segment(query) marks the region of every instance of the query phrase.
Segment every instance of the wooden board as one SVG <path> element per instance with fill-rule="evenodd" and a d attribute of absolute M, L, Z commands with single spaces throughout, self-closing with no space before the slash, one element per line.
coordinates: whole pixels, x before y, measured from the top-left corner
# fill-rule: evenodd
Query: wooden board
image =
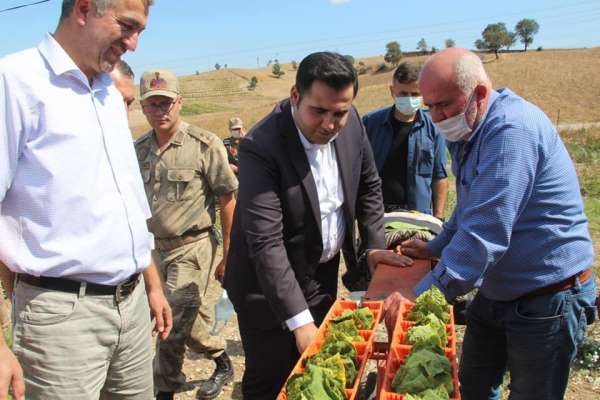
<path fill-rule="evenodd" d="M 384 299 L 391 293 L 399 290 L 401 294 L 410 300 L 414 300 L 412 290 L 415 286 L 431 269 L 431 260 L 414 260 L 413 266 L 407 267 L 399 267 L 383 264 L 379 264 L 376 269 L 367 291 L 365 295 L 365 299 L 372 300 L 380 300 Z"/>

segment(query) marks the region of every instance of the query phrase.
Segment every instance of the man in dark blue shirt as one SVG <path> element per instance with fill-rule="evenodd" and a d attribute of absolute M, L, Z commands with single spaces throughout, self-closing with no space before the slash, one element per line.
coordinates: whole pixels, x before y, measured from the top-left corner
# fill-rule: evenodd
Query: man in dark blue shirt
<path fill-rule="evenodd" d="M 446 167 L 446 151 L 445 140 L 437 131 L 426 110 L 422 109 L 422 101 L 418 83 L 418 76 L 421 68 L 419 64 L 403 61 L 396 70 L 389 90 L 394 101 L 393 105 L 372 112 L 364 116 L 363 120 L 374 154 L 376 165 L 382 181 L 383 199 L 387 212 L 403 209 L 416 210 L 442 219 L 445 205 L 448 185 Z"/>
<path fill-rule="evenodd" d="M 440 257 L 439 264 L 414 288 L 417 295 L 434 285 L 450 300 L 469 291 L 476 285 L 479 289 L 466 314 L 467 321 L 460 367 L 461 393 L 463 400 L 500 399 L 504 372 L 510 372 L 510 399 L 562 399 L 567 385 L 570 366 L 587 326 L 596 319 L 596 288 L 592 270 L 593 250 L 575 168 L 554 126 L 541 110 L 507 89 L 494 90 L 478 56 L 463 49 L 448 49 L 433 56 L 425 65 L 421 74 L 420 87 L 435 124 L 448 141 L 456 183 L 457 205 L 442 233 L 428 243 L 412 240 L 402 244 L 402 254 L 417 258 Z M 396 293 L 386 300 L 386 308 L 393 316 L 400 296 Z"/>

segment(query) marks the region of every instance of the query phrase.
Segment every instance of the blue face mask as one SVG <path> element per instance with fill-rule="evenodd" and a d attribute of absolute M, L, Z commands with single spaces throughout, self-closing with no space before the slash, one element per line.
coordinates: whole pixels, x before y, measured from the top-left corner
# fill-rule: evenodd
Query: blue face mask
<path fill-rule="evenodd" d="M 395 107 L 401 114 L 406 115 L 414 115 L 418 110 L 421 106 L 422 102 L 422 97 L 418 96 L 419 97 L 410 97 L 395 97 Z"/>

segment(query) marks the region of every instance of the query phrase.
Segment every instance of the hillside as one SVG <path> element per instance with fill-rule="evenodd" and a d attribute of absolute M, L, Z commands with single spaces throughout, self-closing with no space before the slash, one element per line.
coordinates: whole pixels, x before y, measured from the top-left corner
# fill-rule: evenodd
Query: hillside
<path fill-rule="evenodd" d="M 554 122 L 567 123 L 600 121 L 600 76 L 600 47 L 589 49 L 554 50 L 506 53 L 502 54 L 500 60 L 495 60 L 493 55 L 483 55 L 484 63 L 495 87 L 507 87 L 541 107 Z M 227 135 L 227 121 L 232 116 L 240 116 L 249 128 L 269 112 L 277 101 L 287 97 L 296 76 L 291 64 L 282 64 L 285 75 L 278 79 L 271 74 L 271 67 L 256 69 L 242 69 L 230 68 L 193 75 L 180 77 L 184 100 L 185 119 L 223 136 Z M 393 70 L 379 73 L 370 72 L 360 76 L 360 89 L 355 103 L 361 114 L 391 103 L 388 87 Z M 135 138 L 149 128 L 138 104 L 131 112 L 130 122 Z M 374 57 L 360 60 L 374 71 L 383 61 L 383 57 Z M 249 91 L 247 87 L 252 75 L 257 77 L 258 85 L 254 91 Z M 425 61 L 425 56 L 405 57 L 404 60 Z"/>

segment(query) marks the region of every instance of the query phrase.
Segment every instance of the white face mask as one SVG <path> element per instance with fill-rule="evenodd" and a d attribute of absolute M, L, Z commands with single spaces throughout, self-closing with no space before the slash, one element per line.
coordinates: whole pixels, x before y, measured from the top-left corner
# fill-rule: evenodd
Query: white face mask
<path fill-rule="evenodd" d="M 471 102 L 474 92 L 469 96 L 465 110 L 461 113 L 441 121 L 434 123 L 436 127 L 445 138 L 450 142 L 457 142 L 465 139 L 471 134 L 472 128 L 467 124 L 466 114 Z"/>
<path fill-rule="evenodd" d="M 394 97 L 395 103 L 395 107 L 401 114 L 406 115 L 412 115 L 416 113 L 421 106 L 422 102 L 422 97 L 419 96 L 415 97 L 411 97 L 408 96 L 404 97 Z"/>

